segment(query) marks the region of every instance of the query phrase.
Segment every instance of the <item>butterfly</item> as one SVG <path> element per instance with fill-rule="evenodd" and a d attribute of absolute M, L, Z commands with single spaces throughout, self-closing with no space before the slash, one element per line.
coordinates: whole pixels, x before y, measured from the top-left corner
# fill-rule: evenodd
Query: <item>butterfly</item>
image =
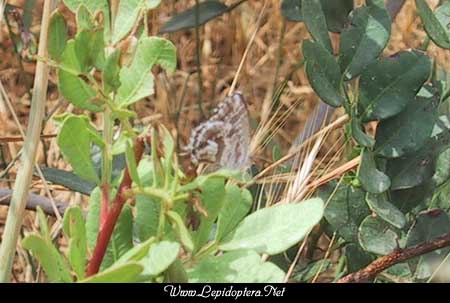
<path fill-rule="evenodd" d="M 241 92 L 235 92 L 230 96 L 226 97 L 224 101 L 219 104 L 209 119 L 203 122 L 193 129 L 187 146 L 187 150 L 190 154 L 191 160 L 194 165 L 201 163 L 207 163 L 212 164 L 208 170 L 211 171 L 221 168 L 244 171 L 248 169 L 251 165 L 250 154 L 250 126 L 247 105 Z"/>

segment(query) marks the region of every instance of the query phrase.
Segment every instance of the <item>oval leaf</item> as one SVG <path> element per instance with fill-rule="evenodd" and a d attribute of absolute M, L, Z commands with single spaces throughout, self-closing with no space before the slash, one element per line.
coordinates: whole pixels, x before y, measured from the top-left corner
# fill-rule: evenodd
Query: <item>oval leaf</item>
<path fill-rule="evenodd" d="M 64 18 L 57 10 L 52 16 L 50 21 L 48 37 L 48 51 L 51 57 L 56 60 L 60 60 L 59 59 L 66 46 L 68 36 L 66 23 Z"/>
<path fill-rule="evenodd" d="M 338 107 L 343 104 L 343 99 L 340 93 L 340 82 L 341 74 L 339 66 L 336 62 L 334 56 L 329 52 L 320 44 L 305 40 L 303 43 L 303 51 L 306 61 L 306 72 L 309 81 L 313 89 L 324 102 L 331 106 Z"/>
<path fill-rule="evenodd" d="M 50 282 L 72 282 L 72 278 L 67 264 L 51 241 L 40 236 L 36 235 L 28 235 L 22 242 L 22 246 L 26 249 L 31 251 L 33 255 L 37 258 L 40 264 L 44 270 Z"/>
<path fill-rule="evenodd" d="M 151 70 L 154 65 L 158 64 L 168 71 L 173 71 L 176 66 L 176 50 L 174 45 L 166 39 L 154 37 L 144 37 L 139 41 L 133 61 L 129 67 L 127 66 L 123 67 L 120 72 L 120 80 L 121 84 L 117 92 L 117 103 L 122 106 L 125 107 L 135 102 L 152 94 L 154 90 L 153 77 Z"/>
<path fill-rule="evenodd" d="M 189 282 L 196 283 L 280 283 L 283 281 L 285 274 L 282 270 L 272 263 L 268 262 L 262 262 L 260 255 L 253 251 L 248 250 L 242 251 L 234 251 L 225 253 L 220 256 L 211 256 L 204 259 L 188 272 Z"/>
<path fill-rule="evenodd" d="M 75 116 L 71 115 L 65 119 L 57 138 L 57 141 L 63 155 L 71 165 L 75 173 L 80 177 L 88 181 L 98 184 L 99 182 L 99 178 L 93 164 L 91 157 L 91 132 L 89 129 L 89 122 L 82 116 Z"/>
<path fill-rule="evenodd" d="M 385 195 L 379 195 L 367 193 L 366 200 L 371 210 L 375 213 L 382 219 L 388 223 L 400 229 L 404 227 L 406 223 L 406 218 L 404 214 L 395 206 L 391 202 L 386 199 Z"/>
<path fill-rule="evenodd" d="M 428 5 L 425 0 L 416 0 L 416 5 L 418 14 L 421 18 L 424 28 L 428 35 L 433 41 L 437 45 L 441 47 L 446 49 L 450 49 L 450 32 L 448 26 L 450 22 L 450 2 L 444 2 L 434 13 Z"/>
<path fill-rule="evenodd" d="M 366 149 L 363 152 L 359 169 L 358 179 L 359 179 L 362 185 L 365 190 L 371 193 L 377 194 L 385 192 L 389 188 L 391 184 L 389 177 L 382 172 L 377 169 L 373 153 Z"/>
<path fill-rule="evenodd" d="M 397 115 L 389 119 L 380 122 L 377 128 L 376 137 L 375 152 L 383 156 L 390 158 L 400 157 L 408 153 L 414 152 L 420 149 L 425 143 L 431 135 L 437 116 L 436 109 L 439 103 L 438 98 L 428 98 L 416 97 L 416 99 L 410 103 L 404 111 Z"/>
<path fill-rule="evenodd" d="M 166 270 L 177 258 L 181 247 L 179 243 L 166 241 L 162 241 L 158 243 L 152 244 L 147 255 L 140 260 L 139 264 L 141 264 L 144 268 L 142 275 L 146 277 L 146 279 L 157 276 Z"/>
<path fill-rule="evenodd" d="M 261 253 L 265 253 L 272 255 L 282 252 L 302 240 L 311 229 L 319 222 L 323 215 L 324 205 L 322 199 L 314 198 L 298 204 L 284 204 L 259 210 L 246 217 L 238 227 L 233 235 L 229 237 L 228 241 L 219 247 L 223 250 L 251 249 Z"/>
<path fill-rule="evenodd" d="M 322 188 L 319 193 L 320 197 L 325 201 L 329 201 L 324 213 L 324 217 L 334 230 L 337 231 L 340 236 L 349 242 L 357 242 L 358 228 L 364 218 L 370 214 L 370 210 L 364 200 L 365 192 L 360 188 L 356 188 L 346 184 L 341 183 L 337 189 L 335 182 L 331 182 Z"/>
<path fill-rule="evenodd" d="M 311 0 L 302 2 L 302 12 L 303 18 L 308 30 L 312 37 L 330 53 L 333 53 L 333 50 L 330 38 L 328 32 L 327 25 L 325 17 L 320 0 Z"/>
<path fill-rule="evenodd" d="M 359 242 L 363 249 L 369 252 L 381 255 L 386 255 L 394 251 L 398 247 L 397 243 L 398 239 L 398 235 L 389 227 L 387 223 L 378 218 L 374 218 L 373 216 L 369 216 L 365 219 L 364 219 L 359 228 Z"/>
<path fill-rule="evenodd" d="M 370 0 L 366 6 L 355 9 L 350 16 L 351 25 L 342 31 L 340 45 L 340 55 L 339 62 L 345 77 L 349 80 L 359 75 L 363 69 L 380 55 L 390 39 L 391 21 L 389 15 L 385 9 L 383 0 Z"/>
<path fill-rule="evenodd" d="M 130 262 L 116 267 L 112 267 L 106 270 L 79 282 L 84 283 L 133 283 L 142 281 L 140 275 L 143 270 L 143 266 L 139 264 L 134 262 Z"/>
<path fill-rule="evenodd" d="M 359 89 L 360 98 L 358 104 L 361 110 L 364 120 L 386 119 L 398 114 L 412 101 L 430 75 L 431 69 L 431 59 L 426 55 L 418 51 L 403 51 L 390 57 L 379 60 L 369 65 L 364 71 L 361 76 Z"/>
<path fill-rule="evenodd" d="M 79 206 L 72 206 L 66 210 L 64 215 L 63 226 L 63 230 L 69 242 L 68 247 L 68 258 L 72 267 L 76 274 L 79 280 L 80 279 L 84 278 L 85 272 L 86 261 L 87 247 L 86 232 L 85 223 L 82 211 Z"/>

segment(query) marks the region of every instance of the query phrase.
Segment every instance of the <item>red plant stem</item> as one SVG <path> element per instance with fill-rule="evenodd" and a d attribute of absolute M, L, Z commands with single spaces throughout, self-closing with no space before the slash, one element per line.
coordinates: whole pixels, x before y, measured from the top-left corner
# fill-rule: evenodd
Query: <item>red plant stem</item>
<path fill-rule="evenodd" d="M 450 246 L 450 233 L 449 233 L 436 238 L 429 242 L 422 243 L 412 247 L 404 249 L 399 249 L 374 261 L 365 268 L 359 271 L 346 276 L 337 281 L 339 283 L 356 283 L 367 282 L 373 279 L 378 274 L 390 267 L 394 265 L 415 257 L 419 256 L 444 247 Z"/>
<path fill-rule="evenodd" d="M 100 228 L 95 248 L 91 259 L 88 265 L 86 275 L 88 277 L 98 273 L 101 264 L 105 255 L 108 244 L 121 211 L 127 199 L 125 194 L 127 190 L 131 188 L 132 180 L 128 168 L 126 168 L 124 174 L 123 179 L 120 185 L 117 193 L 107 213 L 103 224 L 100 224 Z M 140 137 L 136 139 L 134 149 L 136 162 L 139 163 L 144 151 L 144 138 Z"/>

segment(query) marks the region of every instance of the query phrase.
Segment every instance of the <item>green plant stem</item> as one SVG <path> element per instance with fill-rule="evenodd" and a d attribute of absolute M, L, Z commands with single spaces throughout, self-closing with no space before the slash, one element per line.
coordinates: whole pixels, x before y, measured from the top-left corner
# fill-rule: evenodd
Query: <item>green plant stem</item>
<path fill-rule="evenodd" d="M 35 164 L 36 154 L 39 141 L 42 123 L 45 112 L 45 103 L 47 96 L 48 74 L 48 66 L 43 62 L 37 62 L 33 90 L 29 122 L 21 159 L 22 166 L 19 168 L 11 199 L 11 203 L 9 208 L 2 241 L 0 248 L 0 282 L 9 282 L 18 238 L 26 204 L 31 181 L 33 168 Z M 47 53 L 47 40 L 50 15 L 52 8 L 55 4 L 55 0 L 45 0 L 43 6 L 42 20 L 38 52 L 40 56 L 45 57 Z"/>

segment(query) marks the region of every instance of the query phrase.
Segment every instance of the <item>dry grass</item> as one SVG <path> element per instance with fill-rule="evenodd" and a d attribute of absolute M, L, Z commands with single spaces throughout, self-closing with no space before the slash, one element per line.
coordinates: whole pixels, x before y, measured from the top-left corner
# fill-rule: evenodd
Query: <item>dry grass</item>
<path fill-rule="evenodd" d="M 248 100 L 252 120 L 257 124 L 261 119 L 261 112 L 266 114 L 271 107 L 267 105 L 274 90 L 274 83 L 280 83 L 292 70 L 294 65 L 302 59 L 300 49 L 301 41 L 309 36 L 303 24 L 287 22 L 281 48 L 279 44 L 284 21 L 280 15 L 279 0 L 268 0 L 266 10 L 262 17 L 262 22 L 241 72 L 237 87 Z M 203 111 L 207 113 L 227 94 L 248 43 L 255 29 L 256 20 L 265 1 L 250 0 L 231 12 L 205 25 L 201 30 L 201 54 L 203 81 Z M 178 50 L 178 70 L 173 74 L 168 76 L 161 73 L 156 74 L 156 94 L 134 106 L 138 116 L 136 123 L 145 125 L 156 121 L 165 125 L 178 137 L 181 145 L 185 144 L 191 129 L 200 119 L 197 103 L 197 80 L 195 58 L 195 40 L 194 31 L 185 31 L 164 36 L 174 42 Z M 303 69 L 297 69 L 280 98 L 280 106 L 277 110 L 277 117 L 281 117 L 277 132 L 272 134 L 272 144 L 277 144 L 285 154 L 319 100 L 309 85 Z M 36 64 L 20 57 L 15 51 L 6 25 L 2 22 L 0 29 L 0 79 L 24 129 L 27 125 L 30 106 L 30 92 Z M 397 51 L 420 46 L 425 36 L 415 12 L 414 1 L 408 1 L 394 23 L 392 37 L 385 54 L 389 55 Z M 325 135 L 312 169 L 313 181 L 347 161 L 342 127 Z M 149 20 L 151 33 L 157 35 L 159 29 L 174 13 L 192 6 L 195 1 L 162 1 L 162 5 L 151 13 Z M 38 149 L 38 163 L 55 168 L 70 169 L 60 154 L 54 138 L 44 138 Z M 56 75 L 51 73 L 48 91 L 47 113 L 80 112 L 66 102 L 61 102 L 56 85 Z M 20 131 L 4 103 L 0 98 L 0 138 L 15 136 L 20 136 Z M 30 268 L 26 253 L 19 248 L 14 269 L 14 281 L 31 281 Z M 16 157 L 21 147 L 21 142 L 0 142 L 0 172 Z M 87 198 L 52 186 L 54 198 L 69 203 L 82 203 Z M 270 143 L 262 148 L 260 143 L 256 148 L 255 161 L 263 167 L 270 165 L 272 157 Z M 450 69 L 450 52 L 442 50 L 431 44 L 428 52 L 445 68 Z M 31 32 L 38 37 L 43 1 L 37 0 L 33 13 Z M 0 183 L 1 188 L 11 187 L 15 178 L 17 166 L 15 165 Z M 36 177 L 32 185 L 34 192 L 45 195 L 45 190 L 41 180 Z M 42 134 L 54 134 L 57 130 L 51 119 L 47 119 Z M 28 213 L 24 222 L 26 232 L 34 228 L 34 213 Z M 0 206 L 0 234 L 5 220 L 7 208 Z M 63 13 L 70 18 L 71 33 L 75 31 L 73 17 L 64 7 Z M 24 7 L 25 0 L 7 2 L 18 7 Z M 174 117 L 183 101 L 178 123 Z M 99 115 L 93 119 L 101 129 L 101 120 Z M 337 48 L 339 36 L 333 35 L 333 43 Z M 311 151 L 312 143 L 302 156 Z M 438 0 L 428 1 L 435 6 Z M 12 32 L 17 31 L 12 22 Z M 338 116 L 343 113 L 339 111 L 334 115 Z M 224 1 L 229 4 L 236 1 Z"/>

